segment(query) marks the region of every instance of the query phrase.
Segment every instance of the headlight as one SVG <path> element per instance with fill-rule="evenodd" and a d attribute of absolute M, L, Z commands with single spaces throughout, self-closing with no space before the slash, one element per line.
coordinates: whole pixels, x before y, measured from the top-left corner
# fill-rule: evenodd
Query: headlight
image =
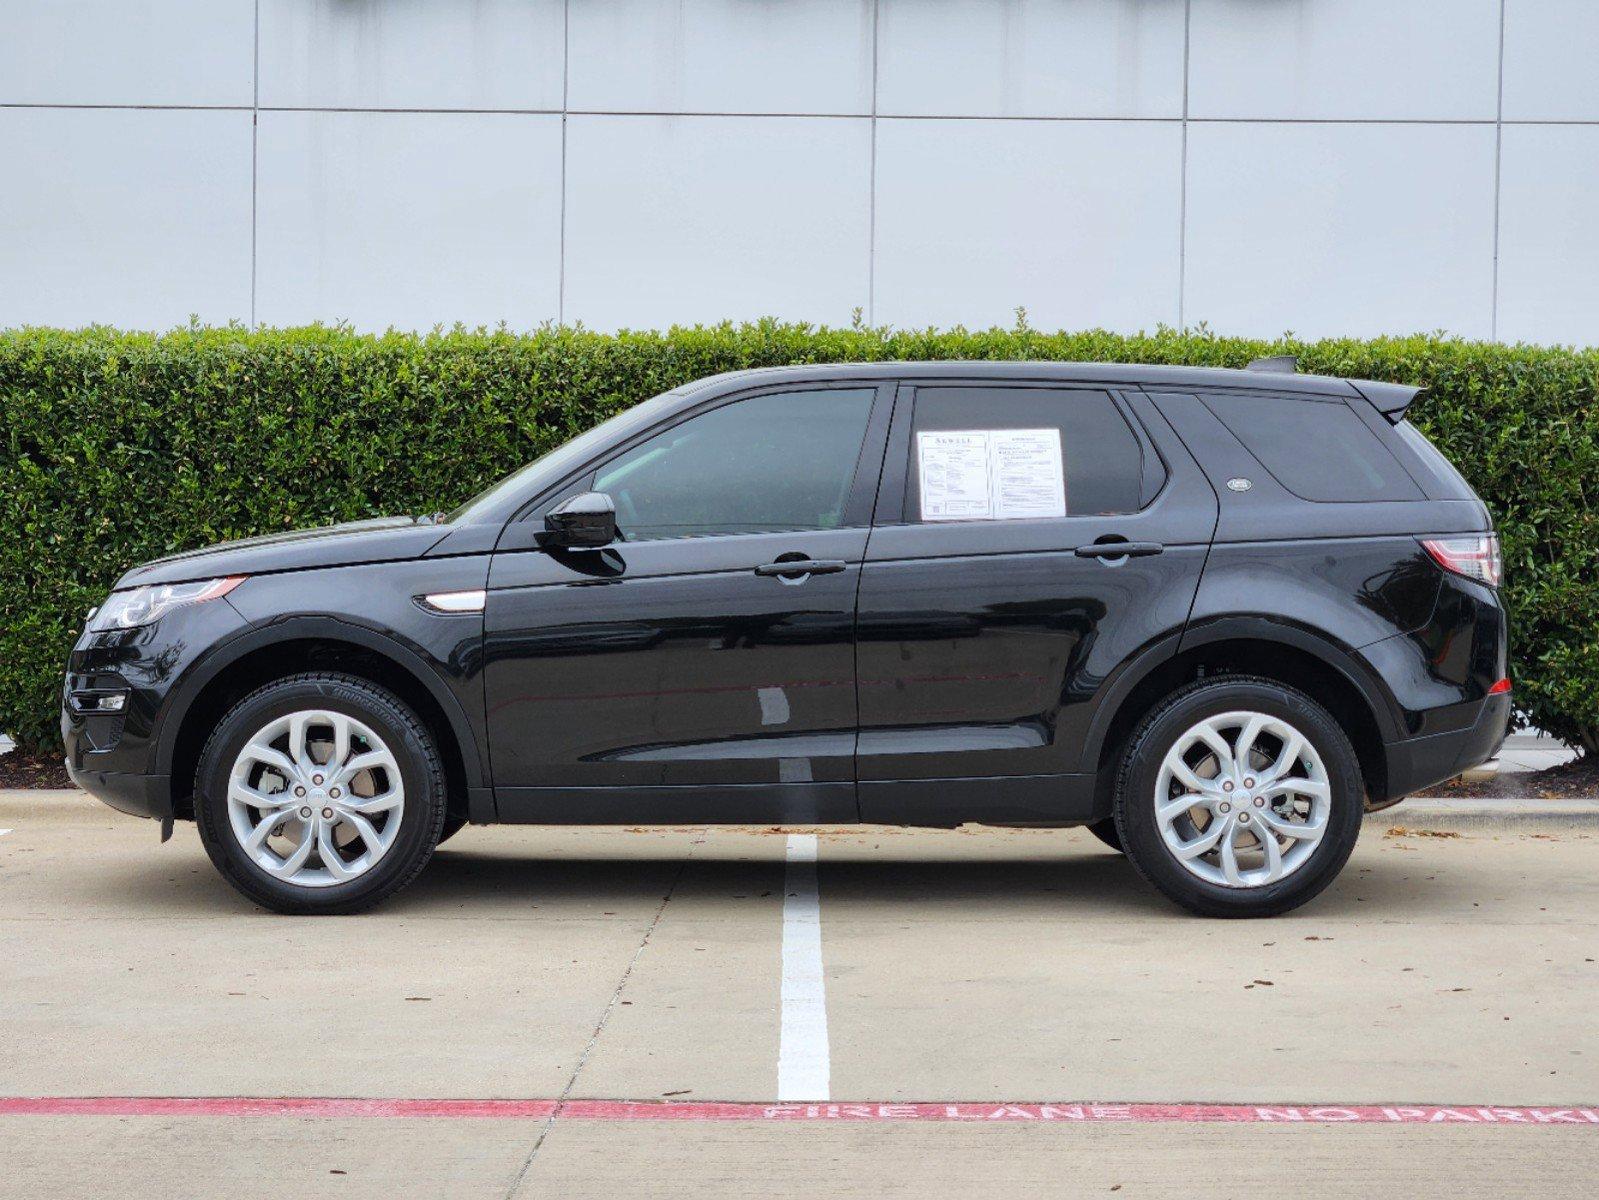
<path fill-rule="evenodd" d="M 246 576 L 230 576 L 221 578 L 174 584 L 150 585 L 113 593 L 91 616 L 88 629 L 95 632 L 132 628 L 154 622 L 174 608 L 213 600 L 224 596 L 245 580 Z"/>

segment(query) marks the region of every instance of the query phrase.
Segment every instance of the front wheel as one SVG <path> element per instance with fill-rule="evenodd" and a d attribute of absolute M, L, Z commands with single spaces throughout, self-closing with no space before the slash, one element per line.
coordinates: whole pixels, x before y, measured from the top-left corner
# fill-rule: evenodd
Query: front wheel
<path fill-rule="evenodd" d="M 1328 712 L 1300 691 L 1260 677 L 1224 677 L 1195 683 L 1175 693 L 1146 717 L 1129 742 L 1118 777 L 1114 816 L 1123 847 L 1139 871 L 1175 902 L 1200 915 L 1233 917 L 1278 915 L 1297 907 L 1321 892 L 1341 870 L 1353 850 L 1362 822 L 1364 789 L 1358 761 L 1347 736 Z"/>
<path fill-rule="evenodd" d="M 340 673 L 297 675 L 268 684 L 239 702 L 223 717 L 202 751 L 196 777 L 195 813 L 202 842 L 220 874 L 248 898 L 280 913 L 351 913 L 373 906 L 410 882 L 421 871 L 441 837 L 446 815 L 446 788 L 439 753 L 427 728 L 397 696 L 367 681 Z"/>

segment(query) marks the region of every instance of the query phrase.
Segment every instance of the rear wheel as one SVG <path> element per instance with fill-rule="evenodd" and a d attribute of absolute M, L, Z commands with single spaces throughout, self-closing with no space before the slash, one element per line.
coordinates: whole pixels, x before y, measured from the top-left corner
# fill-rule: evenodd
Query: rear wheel
<path fill-rule="evenodd" d="M 387 690 L 353 676 L 320 673 L 290 677 L 265 686 L 235 705 L 222 719 L 202 752 L 196 778 L 195 812 L 201 838 L 215 866 L 234 887 L 260 905 L 284 913 L 349 913 L 371 907 L 410 882 L 428 861 L 443 831 L 446 789 L 439 755 L 429 731 L 406 705 Z"/>
<path fill-rule="evenodd" d="M 1118 777 L 1114 818 L 1125 850 L 1140 872 L 1173 900 L 1198 914 L 1213 916 L 1269 916 L 1289 911 L 1320 893 L 1342 869 L 1357 840 L 1363 814 L 1363 785 L 1357 758 L 1347 736 L 1326 710 L 1301 692 L 1270 680 L 1251 677 L 1226 677 L 1198 682 L 1172 695 L 1146 718 L 1130 740 Z"/>

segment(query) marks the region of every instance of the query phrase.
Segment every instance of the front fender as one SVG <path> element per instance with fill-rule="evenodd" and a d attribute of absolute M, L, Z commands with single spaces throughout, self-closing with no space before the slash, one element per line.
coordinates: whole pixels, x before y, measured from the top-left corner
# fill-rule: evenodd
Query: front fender
<path fill-rule="evenodd" d="M 474 722 L 458 693 L 463 689 L 450 683 L 414 643 L 409 644 L 393 633 L 342 615 L 295 615 L 261 621 L 217 644 L 199 661 L 170 699 L 158 723 L 152 771 L 170 774 L 180 733 L 194 704 L 211 682 L 251 653 L 279 644 L 310 640 L 347 644 L 379 654 L 411 676 L 430 696 L 445 715 L 460 751 L 468 789 L 488 788 L 483 747 L 477 731 L 482 721 Z M 474 654 L 470 662 L 451 663 L 451 668 L 477 681 L 479 665 Z M 472 642 L 480 642 L 480 626 Z M 470 681 L 465 690 L 474 691 Z"/>

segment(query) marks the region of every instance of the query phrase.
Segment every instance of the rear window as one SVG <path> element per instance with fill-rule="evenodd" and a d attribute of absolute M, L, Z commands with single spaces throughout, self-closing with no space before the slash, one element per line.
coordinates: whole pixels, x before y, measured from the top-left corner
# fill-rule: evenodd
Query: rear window
<path fill-rule="evenodd" d="M 1213 395 L 1203 397 L 1204 402 L 1277 481 L 1294 494 L 1311 502 L 1424 500 L 1423 494 L 1391 452 L 1347 405 L 1338 400 L 1322 401 L 1302 397 Z"/>

